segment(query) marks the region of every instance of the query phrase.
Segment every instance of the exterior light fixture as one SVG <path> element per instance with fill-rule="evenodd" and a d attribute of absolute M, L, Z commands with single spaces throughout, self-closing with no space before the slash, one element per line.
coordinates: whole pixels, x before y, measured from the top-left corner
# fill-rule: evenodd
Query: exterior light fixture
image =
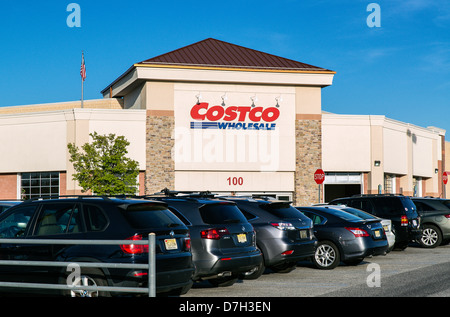
<path fill-rule="evenodd" d="M 435 172 L 436 174 L 440 171 L 439 170 L 438 168 L 435 168 Z"/>
<path fill-rule="evenodd" d="M 258 101 L 258 98 L 256 96 L 256 95 L 252 97 L 249 98 L 252 100 L 252 104 L 251 107 L 255 107 L 255 101 Z"/>
<path fill-rule="evenodd" d="M 221 95 L 222 100 L 222 104 L 221 104 L 224 108 L 226 106 L 225 101 L 226 99 L 227 101 L 227 94 L 225 93 L 222 97 Z"/>
<path fill-rule="evenodd" d="M 197 105 L 200 104 L 200 99 L 202 99 L 202 96 L 200 92 L 198 92 L 200 93 L 195 96 L 197 99 L 197 104 L 196 102 Z"/>
<path fill-rule="evenodd" d="M 275 98 L 276 102 L 276 107 L 279 108 L 280 107 L 279 102 L 283 101 L 282 97 L 280 96 Z"/>
<path fill-rule="evenodd" d="M 381 161 L 377 160 L 375 162 L 374 160 L 374 165 L 375 167 L 379 167 L 381 165 Z"/>

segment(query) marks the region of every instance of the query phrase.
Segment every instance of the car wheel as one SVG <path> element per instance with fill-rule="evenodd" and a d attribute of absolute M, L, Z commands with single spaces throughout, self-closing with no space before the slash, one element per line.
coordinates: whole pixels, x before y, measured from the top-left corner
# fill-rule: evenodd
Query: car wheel
<path fill-rule="evenodd" d="M 434 248 L 440 245 L 442 241 L 442 236 L 439 229 L 436 226 L 432 225 L 426 224 L 423 226 L 423 230 L 421 238 L 419 240 L 420 245 L 425 248 Z"/>
<path fill-rule="evenodd" d="M 253 280 L 257 279 L 264 273 L 265 269 L 264 261 L 262 261 L 260 265 L 256 267 L 252 270 L 251 271 L 240 274 L 240 278 L 242 279 L 249 280 Z"/>
<path fill-rule="evenodd" d="M 340 254 L 338 249 L 336 245 L 328 240 L 319 242 L 313 257 L 313 262 L 316 267 L 320 269 L 327 269 L 327 270 L 336 268 L 340 262 Z"/>
<path fill-rule="evenodd" d="M 100 270 L 94 269 L 85 269 L 81 271 L 79 282 L 77 285 L 81 286 L 96 287 L 108 286 L 105 278 L 103 274 Z M 63 291 L 63 295 L 71 297 L 109 297 L 111 296 L 110 292 L 86 289 L 68 289 Z M 66 278 L 64 281 L 60 281 L 60 285 L 63 283 L 69 285 Z"/>

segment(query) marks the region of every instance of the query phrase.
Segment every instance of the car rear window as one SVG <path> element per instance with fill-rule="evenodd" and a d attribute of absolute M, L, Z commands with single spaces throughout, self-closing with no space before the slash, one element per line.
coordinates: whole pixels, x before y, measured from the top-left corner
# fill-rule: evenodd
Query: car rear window
<path fill-rule="evenodd" d="M 353 214 L 337 209 L 331 208 L 327 208 L 327 213 L 331 214 L 347 221 L 354 222 L 359 222 L 363 219 Z"/>
<path fill-rule="evenodd" d="M 410 198 L 402 197 L 380 197 L 372 201 L 377 205 L 377 211 L 380 211 L 380 215 L 400 215 L 405 214 L 409 217 L 413 217 L 413 218 L 417 217 L 416 207 L 413 203 Z"/>
<path fill-rule="evenodd" d="M 171 227 L 184 226 L 183 222 L 170 211 L 164 205 L 150 204 L 134 204 L 129 206 L 124 213 L 125 217 L 131 225 L 133 227 L 136 229 L 157 228 L 164 228 Z"/>
<path fill-rule="evenodd" d="M 400 199 L 404 206 L 403 208 L 405 209 L 406 213 L 409 218 L 414 218 L 418 217 L 417 211 L 416 207 L 411 199 L 406 197 L 400 197 Z"/>
<path fill-rule="evenodd" d="M 267 204 L 261 204 L 260 206 L 268 212 L 273 215 L 281 219 L 287 219 L 298 218 L 302 219 L 304 216 L 299 210 L 291 206 L 290 204 L 286 203 L 271 203 Z"/>
<path fill-rule="evenodd" d="M 429 199 L 425 200 L 413 200 L 413 201 L 419 211 L 428 211 L 445 210 L 445 211 L 449 210 L 449 206 L 444 204 L 444 200 L 433 200 Z"/>
<path fill-rule="evenodd" d="M 375 216 L 372 215 L 361 210 L 353 208 L 343 208 L 342 210 L 346 212 L 354 215 L 366 220 L 369 219 L 376 219 Z"/>
<path fill-rule="evenodd" d="M 200 214 L 202 219 L 204 223 L 209 224 L 215 224 L 238 223 L 246 223 L 248 222 L 242 213 L 235 204 L 229 203 L 216 203 L 212 204 L 206 204 L 200 208 Z"/>

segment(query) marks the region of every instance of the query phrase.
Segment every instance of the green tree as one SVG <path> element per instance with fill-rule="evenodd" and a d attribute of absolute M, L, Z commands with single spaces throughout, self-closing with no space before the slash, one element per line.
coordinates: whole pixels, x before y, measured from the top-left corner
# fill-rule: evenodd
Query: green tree
<path fill-rule="evenodd" d="M 139 173 L 138 162 L 126 157 L 127 148 L 131 143 L 123 136 L 117 136 L 114 134 L 102 135 L 96 132 L 89 134 L 92 138 L 92 143 L 87 143 L 81 146 L 81 150 L 73 143 L 68 143 L 68 148 L 70 156 L 70 161 L 73 165 L 75 172 L 72 179 L 78 181 L 83 193 L 90 190 L 97 195 L 136 194 L 138 184 L 137 177 Z"/>

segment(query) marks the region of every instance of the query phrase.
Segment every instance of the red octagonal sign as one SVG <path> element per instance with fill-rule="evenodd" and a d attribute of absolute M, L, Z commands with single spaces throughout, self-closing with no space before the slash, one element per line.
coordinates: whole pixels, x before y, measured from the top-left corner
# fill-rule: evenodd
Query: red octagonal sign
<path fill-rule="evenodd" d="M 316 183 L 320 185 L 321 184 L 324 182 L 325 178 L 325 174 L 323 170 L 322 169 L 318 169 L 314 174 L 314 179 Z"/>
<path fill-rule="evenodd" d="M 444 172 L 443 175 L 443 181 L 445 185 L 447 184 L 448 180 L 448 176 L 447 172 Z"/>

